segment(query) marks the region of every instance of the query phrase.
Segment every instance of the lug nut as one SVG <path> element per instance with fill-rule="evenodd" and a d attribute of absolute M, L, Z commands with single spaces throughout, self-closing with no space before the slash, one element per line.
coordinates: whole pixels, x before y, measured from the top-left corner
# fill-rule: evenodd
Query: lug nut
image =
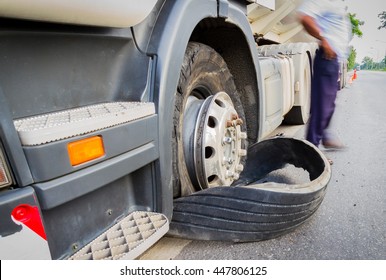
<path fill-rule="evenodd" d="M 239 173 L 234 173 L 233 175 L 233 179 L 236 180 L 238 180 L 240 176 L 239 177 Z"/>
<path fill-rule="evenodd" d="M 245 132 L 240 132 L 239 134 L 239 138 L 242 139 L 247 139 L 247 133 Z"/>
<path fill-rule="evenodd" d="M 234 174 L 234 172 L 228 170 L 227 172 L 226 170 L 226 177 L 229 178 L 233 178 Z"/>
<path fill-rule="evenodd" d="M 235 120 L 238 119 L 238 115 L 236 114 L 232 114 L 231 118 L 233 119 L 231 120 Z"/>
<path fill-rule="evenodd" d="M 243 124 L 243 120 L 239 118 L 237 119 L 236 120 L 236 125 L 242 125 Z"/>
<path fill-rule="evenodd" d="M 231 120 L 227 120 L 226 123 L 226 128 L 233 126 L 233 124 Z"/>
<path fill-rule="evenodd" d="M 244 166 L 242 164 L 238 164 L 236 167 L 236 171 L 241 172 L 244 170 Z"/>

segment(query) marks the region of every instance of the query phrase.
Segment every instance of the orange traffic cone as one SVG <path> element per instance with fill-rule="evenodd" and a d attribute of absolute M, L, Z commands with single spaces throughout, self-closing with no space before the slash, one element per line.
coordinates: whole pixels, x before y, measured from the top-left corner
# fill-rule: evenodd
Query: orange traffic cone
<path fill-rule="evenodd" d="M 357 76 L 356 69 L 354 69 L 353 80 L 357 79 Z"/>
<path fill-rule="evenodd" d="M 351 75 L 349 79 L 349 84 L 351 85 L 353 82 L 354 75 Z"/>

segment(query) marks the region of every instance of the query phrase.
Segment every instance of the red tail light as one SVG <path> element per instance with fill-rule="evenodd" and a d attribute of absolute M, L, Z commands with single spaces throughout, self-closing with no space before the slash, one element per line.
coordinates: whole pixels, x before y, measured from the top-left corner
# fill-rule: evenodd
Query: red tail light
<path fill-rule="evenodd" d="M 13 218 L 26 226 L 46 240 L 46 235 L 41 218 L 38 207 L 36 206 L 31 206 L 26 204 L 22 204 L 13 209 L 12 214 Z"/>

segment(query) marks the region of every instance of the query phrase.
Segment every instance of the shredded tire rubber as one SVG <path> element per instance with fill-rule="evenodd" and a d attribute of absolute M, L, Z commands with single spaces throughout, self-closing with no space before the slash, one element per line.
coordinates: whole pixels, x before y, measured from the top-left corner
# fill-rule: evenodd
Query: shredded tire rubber
<path fill-rule="evenodd" d="M 256 241 L 274 238 L 294 230 L 313 216 L 323 201 L 331 175 L 331 169 L 327 159 L 316 147 L 306 141 L 287 138 L 275 138 L 260 142 L 251 146 L 248 151 L 247 165 L 239 180 L 229 187 L 225 186 L 206 189 L 185 197 L 178 198 L 174 202 L 173 216 L 168 235 L 177 237 L 200 240 L 217 240 L 239 242 Z M 290 184 L 273 182 L 255 183 L 271 172 L 283 168 L 286 164 L 291 164 L 308 172 L 310 181 L 297 184 Z"/>

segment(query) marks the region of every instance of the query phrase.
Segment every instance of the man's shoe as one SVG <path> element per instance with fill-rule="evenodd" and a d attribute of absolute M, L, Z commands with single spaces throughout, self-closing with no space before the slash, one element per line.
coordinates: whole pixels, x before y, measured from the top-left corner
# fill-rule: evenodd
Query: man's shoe
<path fill-rule="evenodd" d="M 334 140 L 328 139 L 330 140 L 323 140 L 322 143 L 323 147 L 328 150 L 342 150 L 346 148 L 339 140 Z"/>

